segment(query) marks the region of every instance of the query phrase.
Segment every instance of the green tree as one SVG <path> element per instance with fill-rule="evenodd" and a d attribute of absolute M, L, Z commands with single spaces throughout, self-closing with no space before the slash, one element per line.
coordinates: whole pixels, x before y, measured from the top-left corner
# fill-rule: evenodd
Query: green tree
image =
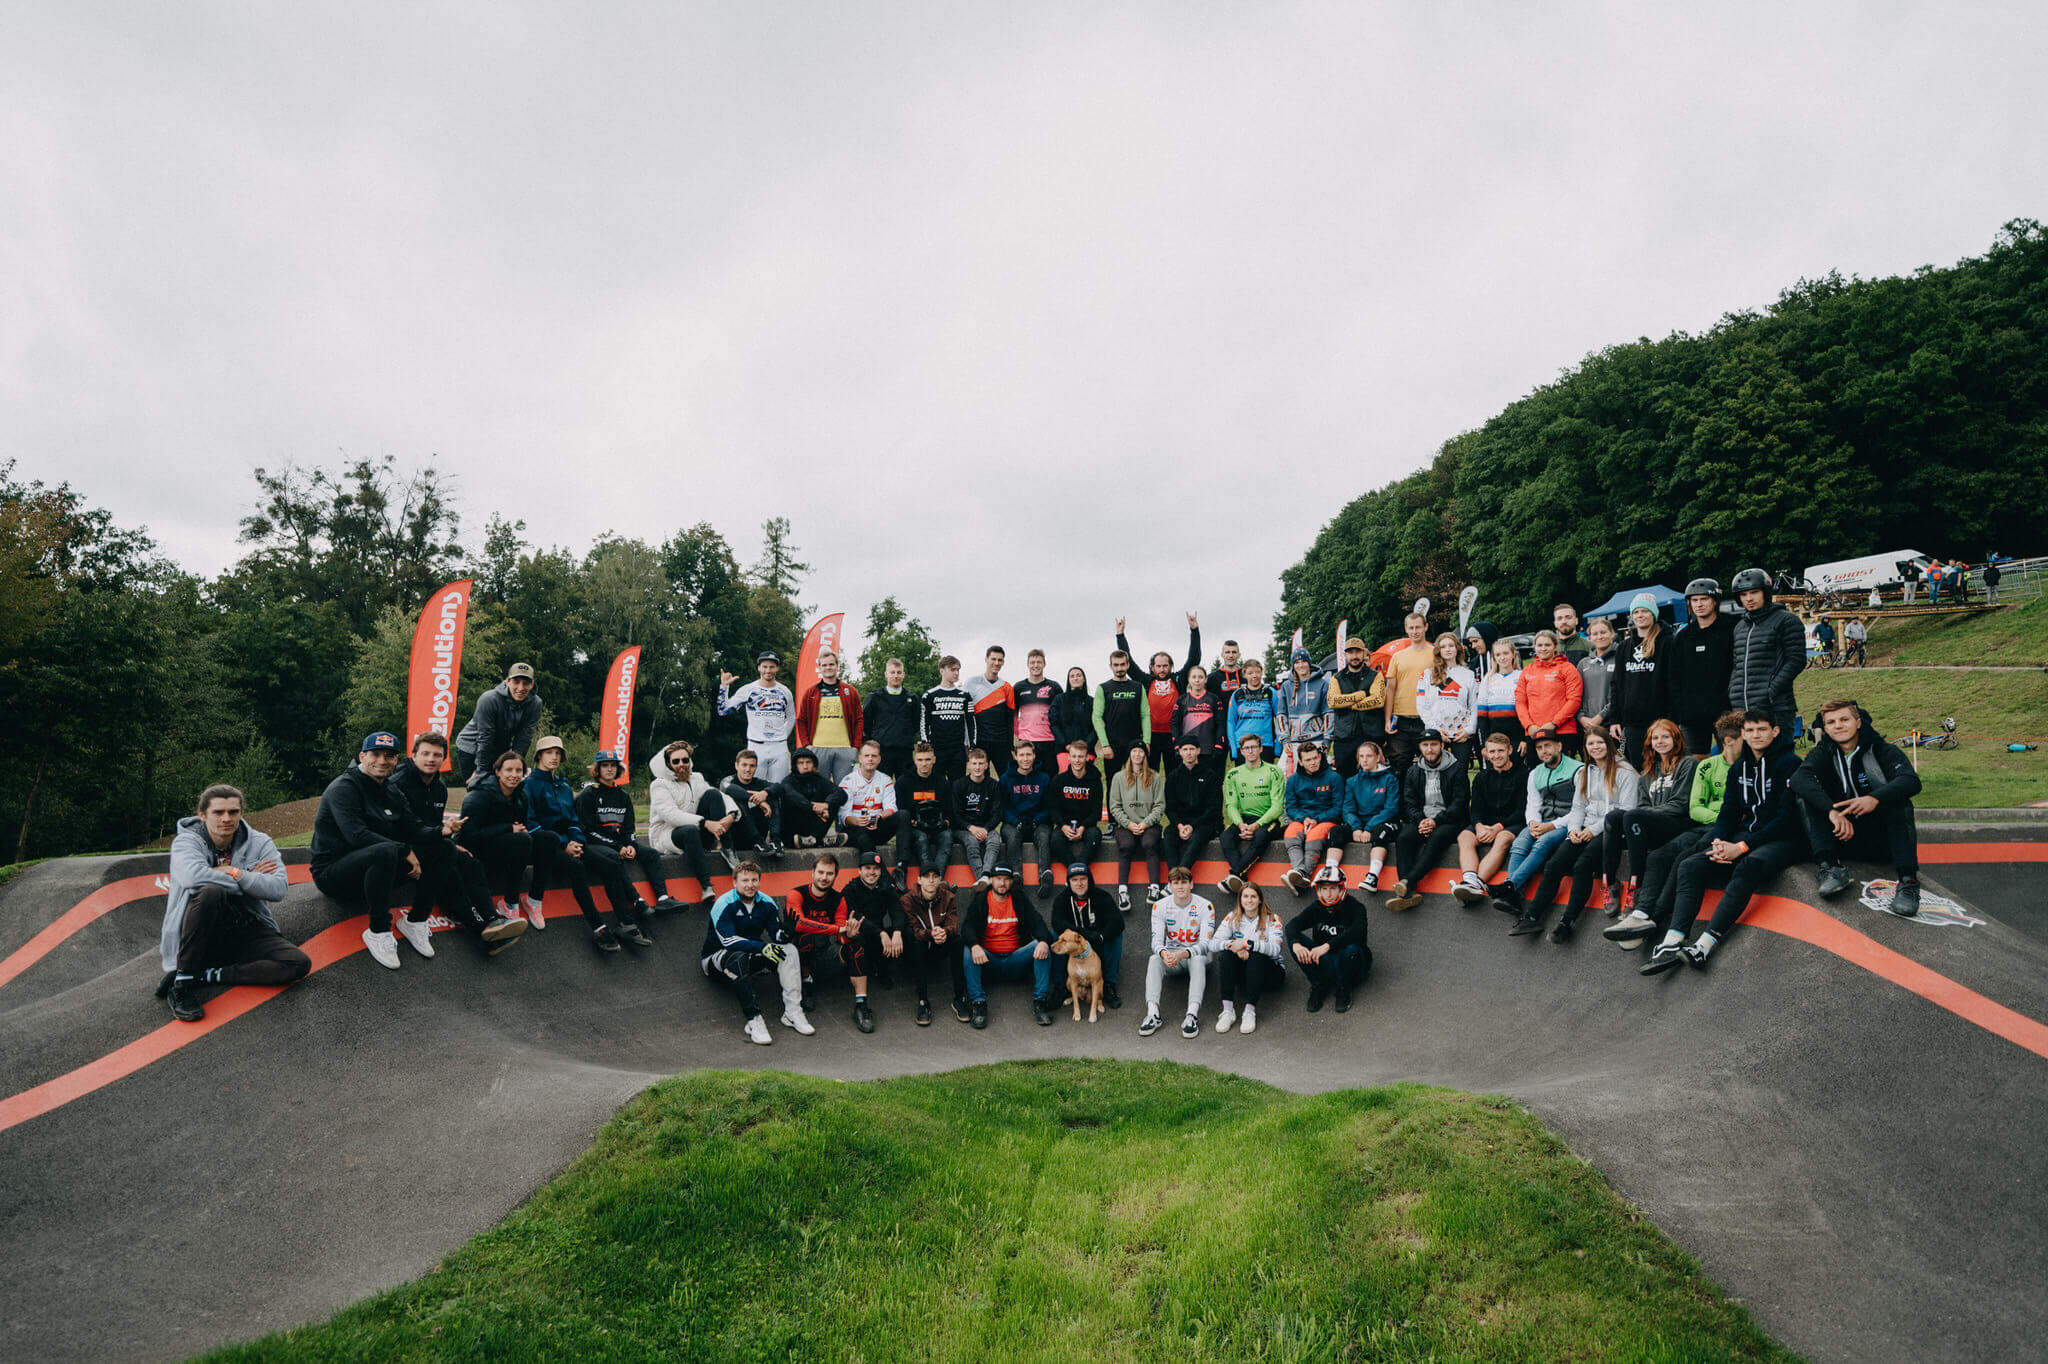
<path fill-rule="evenodd" d="M 864 694 L 885 687 L 885 663 L 892 657 L 901 659 L 905 666 L 905 684 L 909 690 L 922 691 L 938 685 L 940 649 L 924 623 L 908 615 L 892 594 L 872 605 L 868 614 L 866 633 L 867 644 L 858 658 L 856 684 Z"/>
<path fill-rule="evenodd" d="M 811 564 L 797 560 L 799 550 L 792 540 L 790 522 L 786 517 L 774 517 L 764 521 L 762 529 L 763 546 L 761 555 L 752 569 L 752 577 L 762 585 L 793 599 L 802 577 L 811 570 Z"/>

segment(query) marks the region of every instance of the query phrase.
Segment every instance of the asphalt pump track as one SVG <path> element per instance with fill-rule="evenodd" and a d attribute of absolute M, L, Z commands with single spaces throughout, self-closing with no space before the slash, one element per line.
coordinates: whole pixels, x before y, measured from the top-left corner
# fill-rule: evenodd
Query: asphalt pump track
<path fill-rule="evenodd" d="M 1369 896 L 1373 973 L 1349 1014 L 1305 1014 L 1299 973 L 1263 1009 L 1255 1036 L 1214 1035 L 1212 998 L 1200 1038 L 1138 1037 L 1148 919 L 1142 900 L 1131 910 L 1123 960 L 1125 1007 L 1096 1024 L 1033 1025 L 1026 988 L 996 986 L 986 1032 L 956 1024 L 941 999 L 933 1027 L 915 1028 L 908 985 L 876 994 L 877 1032 L 856 1032 L 843 982 L 822 987 L 811 1039 L 776 1026 L 771 1049 L 748 1044 L 732 997 L 700 974 L 701 913 L 662 918 L 649 952 L 598 954 L 565 892 L 549 894 L 550 925 L 495 959 L 448 931 L 428 961 L 401 944 L 403 970 L 380 969 L 294 853 L 280 925 L 314 957 L 315 973 L 287 990 L 240 988 L 213 997 L 204 1024 L 177 1024 L 155 997 L 164 856 L 68 859 L 30 868 L 0 893 L 0 1359 L 168 1359 L 311 1320 L 413 1276 L 500 1219 L 575 1157 L 620 1104 L 657 1078 L 694 1067 L 782 1068 L 852 1081 L 1037 1056 L 1166 1058 L 1230 1070 L 1298 1092 L 1409 1081 L 1508 1094 L 1527 1105 L 1792 1350 L 1831 1360 L 2048 1359 L 2042 1300 L 2048 1272 L 2048 824 L 1924 828 L 1925 888 L 1958 906 L 1919 923 L 1876 912 L 1851 892 L 1822 903 L 1810 868 L 1787 873 L 1706 969 L 1640 978 L 1637 957 L 1601 940 L 1597 911 L 1570 945 L 1507 937 L 1503 915 L 1455 903 L 1439 870 L 1421 907 L 1396 915 Z M 780 891 L 805 873 L 792 856 L 767 884 Z"/>

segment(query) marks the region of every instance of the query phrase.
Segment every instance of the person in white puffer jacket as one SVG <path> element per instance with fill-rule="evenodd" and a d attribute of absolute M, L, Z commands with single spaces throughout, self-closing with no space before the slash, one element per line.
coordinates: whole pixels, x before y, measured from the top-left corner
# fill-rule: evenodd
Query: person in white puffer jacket
<path fill-rule="evenodd" d="M 1276 988 L 1284 981 L 1286 941 L 1283 922 L 1266 903 L 1262 889 L 1247 881 L 1238 893 L 1234 907 L 1218 919 L 1209 942 L 1210 952 L 1219 964 L 1219 991 L 1222 1001 L 1215 1027 L 1219 1033 L 1228 1032 L 1239 1017 L 1237 1001 L 1243 999 L 1240 1032 L 1248 1035 L 1256 1029 L 1256 1008 L 1265 990 Z"/>
<path fill-rule="evenodd" d="M 1572 803 L 1561 825 L 1567 837 L 1545 863 L 1535 895 L 1526 902 L 1512 935 L 1540 934 L 1543 918 L 1563 879 L 1570 877 L 1572 888 L 1565 912 L 1550 936 L 1555 944 L 1571 939 L 1578 918 L 1588 904 L 1594 883 L 1602 878 L 1605 820 L 1610 811 L 1633 809 L 1640 803 L 1640 775 L 1621 760 L 1616 736 L 1603 725 L 1593 724 L 1584 729 L 1585 763 L 1574 776 Z"/>
<path fill-rule="evenodd" d="M 683 857 L 699 886 L 701 907 L 709 911 L 716 897 L 707 854 L 716 849 L 731 868 L 737 860 L 725 845 L 725 836 L 737 820 L 737 812 L 693 765 L 693 747 L 687 741 L 677 740 L 650 758 L 649 839 L 659 853 Z"/>
<path fill-rule="evenodd" d="M 1447 749 L 1456 755 L 1461 764 L 1470 764 L 1479 685 L 1472 671 L 1458 661 L 1463 656 L 1455 633 L 1443 632 L 1435 641 L 1436 656 L 1422 673 L 1417 684 L 1417 709 L 1425 729 L 1435 729 L 1442 735 Z"/>

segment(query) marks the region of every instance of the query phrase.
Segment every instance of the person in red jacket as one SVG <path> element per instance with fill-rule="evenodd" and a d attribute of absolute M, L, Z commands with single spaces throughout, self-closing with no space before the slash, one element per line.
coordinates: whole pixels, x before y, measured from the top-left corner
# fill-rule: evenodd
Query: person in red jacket
<path fill-rule="evenodd" d="M 1560 652 L 1559 637 L 1553 630 L 1542 630 L 1534 636 L 1534 657 L 1521 671 L 1515 690 L 1517 716 L 1526 732 L 1532 732 L 1540 725 L 1552 725 L 1567 752 L 1577 754 L 1579 743 L 1577 719 L 1583 697 L 1584 680 L 1577 666 Z"/>
<path fill-rule="evenodd" d="M 840 661 L 836 653 L 825 651 L 818 658 L 819 680 L 798 697 L 795 727 L 796 747 L 814 749 L 818 770 L 835 786 L 852 770 L 864 736 L 862 700 L 854 685 L 840 679 Z"/>

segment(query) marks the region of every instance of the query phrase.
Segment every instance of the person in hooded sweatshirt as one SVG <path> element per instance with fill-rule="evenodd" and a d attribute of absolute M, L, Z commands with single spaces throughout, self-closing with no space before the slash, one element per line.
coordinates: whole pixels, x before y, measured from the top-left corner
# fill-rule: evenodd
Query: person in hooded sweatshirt
<path fill-rule="evenodd" d="M 838 827 L 837 812 L 847 799 L 846 793 L 820 771 L 814 750 L 800 747 L 792 756 L 792 772 L 778 785 L 779 803 L 782 814 L 781 838 L 792 848 L 836 847 L 847 843 L 846 835 Z"/>
<path fill-rule="evenodd" d="M 954 840 L 976 877 L 976 885 L 985 884 L 991 869 L 1003 859 L 1004 788 L 1001 781 L 992 774 L 989 756 L 978 747 L 968 751 L 966 774 L 952 784 L 950 795 Z M 1037 768 L 1037 743 L 1032 739 L 1018 738 L 1012 747 L 1032 750 L 1032 768 Z"/>
<path fill-rule="evenodd" d="M 1769 709 L 1778 727 L 1789 735 L 1798 711 L 1793 685 L 1806 663 L 1805 633 L 1799 618 L 1771 598 L 1769 573 L 1758 567 L 1740 572 L 1732 583 L 1746 614 L 1735 624 L 1727 701 L 1731 708 L 1742 711 Z"/>
<path fill-rule="evenodd" d="M 1327 857 L 1329 866 L 1339 865 L 1350 833 L 1341 822 L 1346 783 L 1325 761 L 1322 749 L 1313 743 L 1300 746 L 1298 770 L 1284 782 L 1283 841 L 1290 866 L 1283 878 L 1295 894 L 1307 894 L 1311 876 Z"/>
<path fill-rule="evenodd" d="M 1301 753 L 1308 747 L 1327 745 L 1333 726 L 1334 711 L 1329 698 L 1330 684 L 1328 675 L 1317 671 L 1311 655 L 1306 648 L 1296 648 L 1290 657 L 1290 675 L 1282 682 L 1277 694 L 1279 723 L 1283 732 L 1280 736 L 1284 752 L 1293 754 L 1293 764 L 1299 765 Z"/>
<path fill-rule="evenodd" d="M 487 766 L 492 780 L 467 789 L 461 807 L 461 825 L 455 835 L 457 842 L 481 862 L 492 893 L 492 906 L 498 915 L 544 928 L 541 898 L 545 892 L 548 872 L 555 860 L 556 841 L 553 835 L 531 827 L 524 783 L 526 767 L 519 753 L 507 750 Z M 521 880 L 531 871 L 532 881 L 525 895 L 521 896 Z"/>
<path fill-rule="evenodd" d="M 1716 723 L 1728 707 L 1729 682 L 1733 664 L 1735 620 L 1720 611 L 1721 587 L 1716 579 L 1700 576 L 1686 586 L 1688 621 L 1672 638 L 1670 717 L 1681 725 L 1688 751 L 1702 759 L 1719 751 Z"/>
<path fill-rule="evenodd" d="M 1051 727 L 1055 740 L 1053 753 L 1039 752 L 1039 771 L 1046 776 L 1056 775 L 1064 763 L 1068 746 L 1077 739 L 1093 747 L 1095 743 L 1094 710 L 1095 698 L 1084 669 L 1074 667 L 1067 670 L 1065 688 L 1054 701 L 1051 712 Z"/>
<path fill-rule="evenodd" d="M 1377 893 L 1386 856 L 1397 840 L 1400 825 L 1401 779 L 1387 763 L 1382 745 L 1375 739 L 1364 739 L 1358 749 L 1359 770 L 1347 780 L 1340 820 L 1347 832 L 1347 842 L 1367 845 L 1370 866 L 1356 888 L 1362 891 Z"/>
<path fill-rule="evenodd" d="M 1363 982 L 1374 958 L 1367 943 L 1367 918 L 1364 906 L 1344 893 L 1342 871 L 1328 867 L 1318 870 L 1314 882 L 1315 900 L 1286 924 L 1285 933 L 1290 952 L 1311 985 L 1305 1011 L 1318 1013 L 1334 990 L 1337 1013 L 1348 1011 L 1352 991 Z"/>
<path fill-rule="evenodd" d="M 1810 856 L 1790 782 L 1800 765 L 1790 735 L 1779 727 L 1772 711 L 1758 707 L 1743 713 L 1743 751 L 1735 766 L 1710 845 L 1679 863 L 1671 927 L 1640 972 L 1647 975 L 1664 972 L 1684 962 L 1701 969 L 1744 911 L 1751 897 L 1786 869 Z M 1711 880 L 1726 874 L 1726 886 L 1707 929 L 1693 943 L 1686 943 Z"/>
<path fill-rule="evenodd" d="M 319 803 L 312 842 L 311 869 L 315 886 L 332 900 L 367 911 L 370 926 L 362 932 L 363 942 L 378 963 L 390 969 L 400 969 L 391 911 L 393 891 L 400 880 L 419 877 L 422 867 L 410 847 L 411 820 L 387 784 L 400 759 L 400 742 L 394 733 L 379 730 L 364 737 L 358 758 L 326 788 Z M 426 913 L 420 913 L 420 932 L 424 937 Z"/>
<path fill-rule="evenodd" d="M 1035 850 L 1038 885 L 1042 888 L 1052 885 L 1050 844 L 1053 825 L 1047 804 L 1053 769 L 1038 767 L 1036 746 L 1032 743 L 1029 755 L 1013 747 L 1013 765 L 999 778 L 1002 804 L 1001 851 L 999 862 L 1021 872 L 1021 853 L 1027 840 Z M 1077 738 L 1084 748 L 1088 746 L 1087 738 Z M 981 879 L 978 875 L 976 885 L 981 888 Z"/>
<path fill-rule="evenodd" d="M 1632 809 L 1639 800 L 1639 773 L 1621 760 L 1612 732 L 1595 723 L 1584 732 L 1585 761 L 1574 777 L 1571 803 L 1563 824 L 1566 837 L 1543 867 L 1537 890 L 1510 931 L 1515 937 L 1540 935 L 1544 919 L 1561 883 L 1568 878 L 1573 882 L 1567 907 L 1551 935 L 1551 942 L 1561 944 L 1572 939 L 1578 919 L 1590 901 L 1591 889 L 1605 866 L 1606 819 L 1611 812 Z"/>
<path fill-rule="evenodd" d="M 1067 769 L 1049 782 L 1046 798 L 1048 817 L 1052 825 L 1051 854 L 1056 863 L 1091 862 L 1101 843 L 1100 823 L 1104 805 L 1104 787 L 1100 774 L 1093 769 L 1092 756 L 1083 740 L 1069 744 Z"/>
<path fill-rule="evenodd" d="M 180 819 L 171 845 L 166 909 L 159 944 L 164 975 L 156 991 L 179 1021 L 199 1022 L 205 1014 L 197 991 L 206 986 L 285 986 L 305 976 L 312 969 L 309 956 L 281 934 L 270 909 L 287 891 L 287 876 L 273 840 L 245 823 L 243 793 L 231 785 L 214 785 L 201 792 L 195 815 Z"/>
<path fill-rule="evenodd" d="M 560 848 L 552 872 L 566 882 L 591 932 L 593 944 L 601 950 L 615 953 L 623 942 L 638 947 L 652 946 L 652 941 L 637 923 L 644 906 L 616 861 L 608 862 L 588 853 L 590 839 L 577 818 L 574 790 L 559 771 L 567 753 L 560 738 L 546 735 L 536 744 L 535 765 L 524 780 L 531 826 L 556 836 Z M 589 885 L 594 881 L 603 884 L 613 911 L 613 921 L 608 923 L 596 907 Z"/>
<path fill-rule="evenodd" d="M 514 944 L 528 925 L 502 905 L 493 904 L 484 863 L 455 840 L 465 821 L 447 810 L 448 791 L 441 774 L 447 755 L 447 739 L 430 729 L 415 737 L 409 760 L 400 763 L 386 785 L 411 825 L 409 843 L 423 873 L 415 880 L 412 912 L 394 925 L 423 957 L 434 956 L 428 921 L 437 903 L 455 925 L 478 935 L 492 956 Z"/>
<path fill-rule="evenodd" d="M 663 855 L 683 858 L 700 889 L 700 905 L 709 913 L 716 897 L 708 857 L 709 850 L 728 851 L 721 842 L 739 819 L 723 795 L 714 789 L 705 777 L 694 770 L 694 747 L 687 741 L 678 739 L 650 757 L 650 843 Z"/>
<path fill-rule="evenodd" d="M 1465 830 L 1469 815 L 1469 785 L 1463 760 L 1449 750 L 1440 731 L 1425 728 L 1418 741 L 1418 759 L 1402 778 L 1401 826 L 1396 851 L 1399 876 L 1394 896 L 1386 902 L 1386 908 L 1399 913 L 1420 904 L 1422 879 L 1448 849 L 1455 848 L 1459 834 Z"/>
<path fill-rule="evenodd" d="M 1477 678 L 1483 681 L 1493 670 L 1493 648 L 1499 637 L 1498 629 L 1489 621 L 1472 621 L 1467 626 L 1464 640 L 1467 650 L 1467 664 Z"/>
<path fill-rule="evenodd" d="M 534 739 L 543 708 L 542 698 L 537 693 L 533 668 L 528 664 L 516 661 L 508 670 L 505 680 L 479 696 L 471 719 L 457 734 L 454 745 L 459 780 L 472 787 L 489 781 L 492 761 L 506 750 L 524 754 Z"/>
<path fill-rule="evenodd" d="M 1631 603 L 1632 629 L 1617 651 L 1618 665 L 1605 708 L 1607 727 L 1618 730 L 1623 762 L 1640 766 L 1646 759 L 1645 743 L 1652 724 L 1672 715 L 1674 636 L 1664 628 L 1648 593 L 1640 593 Z"/>
<path fill-rule="evenodd" d="M 1183 734 L 1177 750 L 1179 761 L 1164 777 L 1164 824 L 1162 845 L 1167 866 L 1192 866 L 1197 852 L 1220 834 L 1222 815 L 1222 765 L 1211 766 L 1198 735 Z"/>
<path fill-rule="evenodd" d="M 1917 915 L 1920 895 L 1916 829 L 1912 801 L 1923 787 L 1906 754 L 1876 733 L 1868 713 L 1854 700 L 1833 700 L 1822 705 L 1817 716 L 1821 737 L 1791 781 L 1810 846 L 1821 869 L 1819 893 L 1828 898 L 1847 888 L 1851 879 L 1843 863 L 1846 858 L 1890 864 L 1896 872 L 1896 888 L 1891 911 L 1907 918 Z"/>
<path fill-rule="evenodd" d="M 1066 886 L 1053 892 L 1049 912 L 1051 932 L 1055 939 L 1066 930 L 1078 933 L 1100 957 L 1103 980 L 1103 1004 L 1114 1010 L 1122 1007 L 1118 986 L 1124 934 L 1123 908 L 1112 902 L 1106 890 L 1095 885 L 1089 865 L 1077 862 L 1066 867 Z M 1052 998 L 1055 1004 L 1065 1002 L 1069 957 L 1055 953 Z"/>
<path fill-rule="evenodd" d="M 1490 734 L 1482 746 L 1480 768 L 1472 779 L 1468 826 L 1458 837 L 1461 879 L 1453 888 L 1453 895 L 1461 904 L 1474 905 L 1489 899 L 1489 884 L 1504 865 L 1514 840 L 1526 825 L 1526 769 L 1517 761 L 1513 745 L 1505 734 Z"/>
<path fill-rule="evenodd" d="M 1378 741 L 1385 700 L 1385 683 L 1381 674 L 1370 666 L 1367 645 L 1363 638 L 1354 636 L 1345 639 L 1340 667 L 1329 676 L 1328 701 L 1331 711 L 1331 754 L 1336 772 L 1347 781 L 1358 769 L 1357 749 L 1368 738 Z"/>
<path fill-rule="evenodd" d="M 598 751 L 589 769 L 589 780 L 576 795 L 575 806 L 578 821 L 587 834 L 586 856 L 612 867 L 622 879 L 628 863 L 640 869 L 655 897 L 654 908 L 663 912 L 677 912 L 685 907 L 671 895 L 660 854 L 650 843 L 637 839 L 637 815 L 621 755 L 611 751 Z M 752 758 L 752 750 L 741 750 Z"/>
<path fill-rule="evenodd" d="M 1276 732 L 1278 701 L 1274 691 L 1264 684 L 1262 662 L 1250 658 L 1243 663 L 1241 684 L 1229 694 L 1226 733 L 1231 753 L 1241 755 L 1246 737 L 1255 737 L 1259 740 L 1261 755 L 1268 758 L 1277 751 Z"/>

